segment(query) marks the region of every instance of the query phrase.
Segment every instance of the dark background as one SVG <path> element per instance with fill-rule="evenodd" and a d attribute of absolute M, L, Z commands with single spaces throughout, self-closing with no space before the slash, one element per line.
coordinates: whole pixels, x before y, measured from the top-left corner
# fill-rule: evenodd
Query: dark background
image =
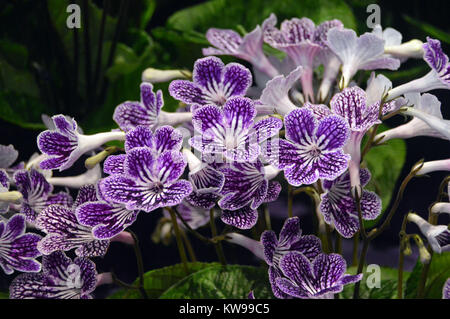
<path fill-rule="evenodd" d="M 446 175 L 446 172 L 436 172 L 427 177 L 413 180 L 408 186 L 398 210 L 392 221 L 390 228 L 373 242 L 368 255 L 368 262 L 396 267 L 398 256 L 397 247 L 398 241 L 398 232 L 403 214 L 412 209 L 426 217 L 428 206 L 435 201 L 439 185 Z M 393 27 L 402 33 L 404 41 L 417 38 L 425 41 L 425 33 L 407 22 L 402 15 L 406 15 L 444 30 L 449 31 L 448 18 L 449 9 L 448 1 L 386 1 L 377 1 L 381 8 L 382 22 L 383 27 Z M 151 235 L 161 214 L 158 210 L 149 214 L 141 213 L 131 229 L 139 236 L 146 270 L 150 270 L 180 262 L 174 240 L 169 247 L 160 244 L 154 244 L 151 239 Z M 113 270 L 121 280 L 130 282 L 137 277 L 137 269 L 132 247 L 125 247 L 121 244 L 113 243 L 107 255 L 103 258 L 94 259 L 100 272 Z M 414 163 L 423 157 L 426 161 L 449 158 L 450 156 L 448 141 L 424 137 L 417 137 L 407 141 L 407 158 L 398 185 Z M 36 137 L 40 131 L 23 129 L 0 119 L 0 144 L 13 144 L 20 154 L 19 160 L 26 160 L 37 150 Z M 179 9 L 204 1 L 168 1 L 158 1 L 155 13 L 147 27 L 148 32 L 155 27 L 164 26 L 168 17 Z M 43 8 L 46 1 L 36 1 L 37 5 L 32 5 L 28 2 L 17 1 L 15 9 L 11 16 L 33 17 L 45 21 Z M 249 253 L 241 248 L 225 244 L 225 253 L 230 263 L 258 264 L 257 260 Z M 299 196 L 294 207 L 294 214 L 301 216 L 304 233 L 310 233 L 312 229 L 309 200 Z M 286 213 L 286 197 L 283 192 L 278 202 L 269 205 L 275 217 L 272 222 L 275 229 L 279 231 Z M 214 248 L 206 245 L 191 237 L 198 259 L 202 261 L 216 261 Z M 436 95 L 442 103 L 442 111 L 446 119 L 450 118 L 449 92 L 442 90 L 431 92 Z M 365 9 L 358 1 L 348 1 L 358 19 L 364 23 L 367 16 Z M 33 31 L 26 28 L 27 22 L 19 20 L 15 32 L 19 38 L 26 39 Z M 17 272 L 10 276 L 0 275 L 0 290 L 6 290 L 9 282 L 17 275 Z M 351 241 L 344 240 L 344 254 L 349 262 L 351 258 Z M 406 267 L 409 271 L 415 264 L 416 250 L 406 261 Z M 95 292 L 97 297 L 105 296 L 112 287 L 102 287 Z M 398 115 L 387 123 L 392 126 L 399 125 L 405 120 Z M 75 175 L 82 171 L 82 161 L 78 161 L 74 169 L 70 170 L 71 174 Z M 43 24 L 42 37 L 46 37 L 46 33 L 54 32 L 49 25 Z M 130 9 L 131 15 L 137 2 L 132 0 Z M 410 65 L 416 65 L 414 61 L 401 66 L 405 70 Z M 204 235 L 209 235 L 209 229 L 202 229 Z M 443 43 L 446 52 L 450 54 L 449 47 Z M 1 2 L 1 10 L 9 1 Z M 101 7 L 101 1 L 95 2 Z M 411 231 L 418 231 L 411 226 Z"/>

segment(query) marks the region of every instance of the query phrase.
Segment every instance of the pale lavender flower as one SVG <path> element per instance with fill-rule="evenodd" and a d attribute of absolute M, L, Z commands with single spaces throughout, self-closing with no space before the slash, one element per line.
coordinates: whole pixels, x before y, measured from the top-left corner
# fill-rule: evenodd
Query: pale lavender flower
<path fill-rule="evenodd" d="M 272 14 L 262 23 L 262 28 L 258 25 L 254 30 L 242 37 L 235 31 L 227 29 L 210 28 L 206 34 L 206 39 L 215 47 L 203 48 L 203 55 L 231 55 L 249 62 L 257 69 L 271 78 L 279 74 L 278 70 L 272 65 L 266 56 L 263 51 L 263 35 L 266 25 L 276 17 Z"/>
<path fill-rule="evenodd" d="M 399 60 L 384 55 L 384 47 L 385 41 L 375 35 L 370 33 L 366 33 L 358 37 L 354 30 L 347 29 L 331 28 L 327 34 L 327 43 L 330 49 L 338 56 L 342 63 L 342 76 L 339 84 L 341 88 L 346 88 L 358 70 L 366 70 L 383 69 L 396 70 L 401 65 Z"/>
<path fill-rule="evenodd" d="M 450 215 L 450 202 L 440 202 L 433 204 L 433 206 L 431 208 L 431 212 L 437 214 L 442 213 L 446 213 Z M 450 201 L 450 181 L 448 184 L 448 197 Z"/>
<path fill-rule="evenodd" d="M 443 252 L 450 251 L 450 231 L 447 225 L 433 225 L 429 223 L 420 216 L 413 213 L 409 213 L 407 219 L 408 221 L 416 224 L 419 228 L 421 232 L 426 238 L 431 247 L 434 252 L 439 254 Z"/>
<path fill-rule="evenodd" d="M 421 168 L 416 172 L 416 175 L 423 175 L 427 174 L 431 172 L 440 171 L 450 171 L 450 158 L 448 159 L 438 160 L 425 162 L 423 163 Z"/>

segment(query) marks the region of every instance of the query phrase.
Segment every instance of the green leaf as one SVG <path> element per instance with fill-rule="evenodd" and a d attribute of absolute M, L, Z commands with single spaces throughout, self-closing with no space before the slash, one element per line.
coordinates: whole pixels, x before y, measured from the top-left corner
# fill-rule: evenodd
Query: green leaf
<path fill-rule="evenodd" d="M 366 268 L 363 269 L 363 277 L 361 281 L 360 288 L 360 299 L 393 299 L 397 297 L 398 270 L 393 268 L 385 267 L 380 267 L 381 272 L 380 275 L 380 288 L 372 287 L 374 288 L 369 288 L 367 284 L 367 280 L 371 281 L 369 277 L 374 272 L 366 272 Z M 340 297 L 344 299 L 352 299 L 354 290 L 354 284 L 350 284 L 345 286 L 343 291 L 340 293 Z M 403 277 L 403 284 L 404 290 L 406 286 L 406 282 L 409 277 L 410 273 L 408 272 L 404 272 Z M 356 274 L 357 267 L 350 267 L 346 270 L 348 274 Z"/>
<path fill-rule="evenodd" d="M 347 28 L 354 28 L 356 24 L 352 11 L 344 1 L 334 0 L 305 0 L 301 1 L 295 0 L 280 1 L 266 0 L 213 0 L 178 11 L 170 17 L 167 22 L 168 27 L 180 31 L 195 30 L 201 32 L 205 32 L 209 27 L 226 28 L 235 28 L 239 21 L 246 30 L 252 30 L 273 12 L 277 15 L 279 21 L 297 16 L 303 16 L 308 17 L 317 23 L 332 19 L 340 19 Z"/>
<path fill-rule="evenodd" d="M 418 28 L 428 35 L 433 38 L 436 38 L 448 44 L 450 44 L 450 34 L 438 28 L 426 23 L 413 18 L 407 15 L 402 15 L 403 19 L 409 23 L 410 24 Z"/>
<path fill-rule="evenodd" d="M 364 158 L 364 161 L 371 173 L 372 177 L 366 189 L 376 192 L 381 197 L 382 203 L 382 213 L 375 221 L 365 221 L 366 227 L 371 227 L 375 225 L 388 207 L 395 190 L 396 183 L 399 177 L 405 162 L 406 156 L 406 143 L 400 139 L 389 140 L 385 145 L 378 146 L 371 149 Z M 379 133 L 389 129 L 386 125 L 380 125 L 378 129 Z"/>
<path fill-rule="evenodd" d="M 424 298 L 431 299 L 442 299 L 442 289 L 447 279 L 450 278 L 450 252 L 445 252 L 440 254 L 433 254 L 430 267 L 427 278 L 427 280 L 424 291 Z M 419 260 L 415 266 L 406 284 L 406 290 L 405 294 L 406 298 L 416 298 L 419 283 L 423 265 Z"/>
<path fill-rule="evenodd" d="M 165 293 L 160 296 L 161 299 L 181 299 L 185 298 L 190 299 L 245 299 L 251 290 L 253 290 L 256 298 L 273 298 L 268 278 L 267 269 L 260 267 L 233 265 L 223 266 L 219 265 L 206 268 L 187 277 L 168 289 Z"/>
<path fill-rule="evenodd" d="M 144 0 L 142 4 L 141 5 L 143 6 L 143 10 L 141 10 L 140 21 L 139 27 L 142 29 L 145 29 L 155 11 L 156 5 L 156 1 L 154 0 Z"/>
<path fill-rule="evenodd" d="M 187 276 L 182 264 L 178 264 L 150 271 L 144 274 L 144 286 L 149 298 L 157 298 L 173 285 Z M 136 299 L 141 298 L 139 291 L 134 289 L 121 289 L 107 298 L 114 299 Z M 189 263 L 188 266 L 189 273 L 194 273 L 205 268 L 217 265 L 217 263 L 208 263 L 196 262 L 194 263 Z M 137 285 L 139 279 L 136 279 L 133 285 Z"/>
<path fill-rule="evenodd" d="M 0 91 L 0 118 L 8 122 L 19 126 L 23 128 L 41 130 L 47 129 L 41 121 L 41 114 L 46 112 L 46 106 L 42 104 L 40 100 L 32 97 L 11 92 Z"/>
<path fill-rule="evenodd" d="M 0 299 L 9 299 L 9 293 L 7 292 L 0 292 Z"/>

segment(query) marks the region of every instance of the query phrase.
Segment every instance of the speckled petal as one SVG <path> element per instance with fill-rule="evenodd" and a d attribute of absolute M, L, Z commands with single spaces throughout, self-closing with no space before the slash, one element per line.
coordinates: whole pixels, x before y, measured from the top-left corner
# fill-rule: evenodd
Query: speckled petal
<path fill-rule="evenodd" d="M 232 211 L 228 210 L 224 210 L 221 216 L 221 220 L 226 224 L 236 227 L 240 229 L 249 229 L 253 227 L 256 223 L 258 218 L 258 212 L 255 210 L 253 210 L 249 207 L 244 207 L 237 210 Z"/>

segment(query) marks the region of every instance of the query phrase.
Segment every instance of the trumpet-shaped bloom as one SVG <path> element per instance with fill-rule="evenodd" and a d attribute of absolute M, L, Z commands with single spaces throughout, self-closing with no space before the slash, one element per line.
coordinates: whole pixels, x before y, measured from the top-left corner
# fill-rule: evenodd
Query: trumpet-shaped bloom
<path fill-rule="evenodd" d="M 376 136 L 375 139 L 381 142 L 385 142 L 391 139 L 398 138 L 406 139 L 418 136 L 428 136 L 450 140 L 450 120 L 444 120 L 441 111 L 441 103 L 435 96 L 427 93 L 421 95 L 415 92 L 413 93 L 406 93 L 405 95 L 408 105 L 412 105 L 415 107 L 408 107 L 405 113 L 409 115 L 414 116 L 412 120 L 407 123 L 388 130 L 381 133 Z"/>
<path fill-rule="evenodd" d="M 41 268 L 41 264 L 34 259 L 41 255 L 37 248 L 37 244 L 41 238 L 39 235 L 31 233 L 26 233 L 26 227 L 25 216 L 21 214 L 16 214 L 10 218 L 7 222 L 0 221 L 0 266 L 7 275 L 12 274 L 16 270 L 23 272 L 38 272 Z"/>
<path fill-rule="evenodd" d="M 430 161 L 423 163 L 422 167 L 416 173 L 416 175 L 423 175 L 427 174 L 431 172 L 440 171 L 450 171 L 450 158 L 448 159 L 440 160 Z"/>
<path fill-rule="evenodd" d="M 263 22 L 262 27 L 258 26 L 251 32 L 242 37 L 236 32 L 232 30 L 224 29 L 210 28 L 206 34 L 206 39 L 215 47 L 203 48 L 203 55 L 229 55 L 234 56 L 252 63 L 253 66 L 271 78 L 278 75 L 278 71 L 270 62 L 263 52 L 263 34 L 267 24 L 272 19 L 276 18 L 272 13 L 271 16 Z"/>
<path fill-rule="evenodd" d="M 327 43 L 330 49 L 338 56 L 342 63 L 342 77 L 340 81 L 340 87 L 346 88 L 358 70 L 366 70 L 383 69 L 396 70 L 400 65 L 400 61 L 394 58 L 388 57 L 384 55 L 384 49 L 385 41 L 373 34 L 366 33 L 357 38 L 355 31 L 347 29 L 331 28 L 327 34 Z"/>
<path fill-rule="evenodd" d="M 49 184 L 43 175 L 36 170 L 32 169 L 28 171 L 23 170 L 15 172 L 14 179 L 17 187 L 23 196 L 21 207 L 21 213 L 25 214 L 28 222 L 33 223 L 40 212 L 49 205 L 57 204 L 69 207 L 72 205 L 73 200 L 69 193 L 61 192 L 52 195 L 53 185 Z"/>
<path fill-rule="evenodd" d="M 446 251 L 450 251 L 450 232 L 447 225 L 433 225 L 428 222 L 418 215 L 413 213 L 409 213 L 407 219 L 411 222 L 415 223 L 419 228 L 422 234 L 425 236 L 433 251 L 439 254 Z"/>
<path fill-rule="evenodd" d="M 448 56 L 442 51 L 441 45 L 439 40 L 433 39 L 427 36 L 427 42 L 423 44 L 424 54 L 423 58 L 431 68 L 430 72 L 420 78 L 404 84 L 390 90 L 387 99 L 389 100 L 410 92 L 425 92 L 436 89 L 450 89 L 450 65 Z"/>
<path fill-rule="evenodd" d="M 276 18 L 274 18 L 268 24 L 264 34 L 264 40 L 273 47 L 278 49 L 287 53 L 292 60 L 299 66 L 303 66 L 303 72 L 301 76 L 301 80 L 303 93 L 308 101 L 314 101 L 312 82 L 314 62 L 321 49 L 320 45 L 314 42 L 315 25 L 313 21 L 307 18 L 298 19 L 298 18 L 283 21 L 280 29 L 275 28 Z"/>
<path fill-rule="evenodd" d="M 150 83 L 143 83 L 140 85 L 141 97 L 141 101 L 127 101 L 117 106 L 114 112 L 113 117 L 114 121 L 118 124 L 121 129 L 127 132 L 138 126 L 146 126 L 153 130 L 158 126 L 171 125 L 177 125 L 191 120 L 193 115 L 189 112 L 183 112 L 173 113 L 165 112 L 161 110 L 164 104 L 162 92 L 160 89 L 155 93 L 153 90 L 153 85 Z"/>
<path fill-rule="evenodd" d="M 194 65 L 193 78 L 193 82 L 182 80 L 178 80 L 172 81 L 169 87 L 169 92 L 171 96 L 189 105 L 213 105 L 222 106 L 230 98 L 236 96 L 244 96 L 247 90 L 250 86 L 252 82 L 252 76 L 250 71 L 243 66 L 237 63 L 230 63 L 225 66 L 219 58 L 215 57 L 206 57 L 196 61 Z"/>
<path fill-rule="evenodd" d="M 266 113 L 271 114 L 275 112 L 283 116 L 287 114 L 291 111 L 298 108 L 295 104 L 293 104 L 289 97 L 289 92 L 296 82 L 300 77 L 303 71 L 303 67 L 299 66 L 292 71 L 286 76 L 282 75 L 278 75 L 266 83 L 266 86 L 262 92 L 260 99 L 259 98 L 260 105 L 256 105 L 257 110 L 263 109 L 267 110 Z"/>
<path fill-rule="evenodd" d="M 193 137 L 189 140 L 190 144 L 196 149 L 202 152 L 203 155 L 219 157 L 218 160 L 222 160 L 222 156 L 231 161 L 248 162 L 254 161 L 260 153 L 260 144 L 279 132 L 282 126 L 281 120 L 272 117 L 261 120 L 255 123 L 253 121 L 256 114 L 256 110 L 253 101 L 247 98 L 235 97 L 228 100 L 222 109 L 216 106 L 211 105 L 200 108 L 194 113 L 193 122 L 195 130 L 201 134 Z"/>
<path fill-rule="evenodd" d="M 450 214 L 450 202 L 440 202 L 436 203 L 432 206 L 431 211 L 432 212 L 436 214 L 441 213 L 445 213 Z M 448 184 L 448 197 L 450 201 L 450 181 Z"/>
<path fill-rule="evenodd" d="M 358 87 L 353 87 L 345 89 L 333 97 L 330 103 L 331 109 L 334 113 L 343 117 L 350 127 L 350 137 L 344 148 L 345 152 L 351 156 L 351 160 L 349 163 L 349 169 L 351 185 L 353 187 L 360 185 L 359 179 L 361 151 L 361 141 L 366 132 L 375 124 L 382 123 L 379 119 L 380 105 L 381 101 L 378 101 L 371 105 L 367 104 L 367 96 L 365 91 Z M 382 115 L 391 110 L 391 104 L 383 104 Z"/>
<path fill-rule="evenodd" d="M 124 140 L 125 136 L 125 132 L 114 131 L 89 135 L 85 135 L 78 132 L 76 120 L 67 118 L 63 115 L 57 115 L 52 117 L 55 127 L 55 129 L 45 131 L 40 133 L 37 139 L 39 148 L 42 153 L 46 154 L 48 158 L 40 162 L 40 169 L 54 169 L 59 168 L 60 171 L 70 168 L 77 159 L 82 155 L 99 147 L 107 142 L 115 140 Z"/>
<path fill-rule="evenodd" d="M 42 264 L 42 272 L 34 274 L 24 274 L 20 275 L 13 280 L 10 286 L 10 299 L 92 299 L 91 293 L 95 290 L 97 280 L 97 273 L 95 264 L 87 258 L 78 257 L 73 260 L 65 255 L 64 252 L 58 251 L 50 255 L 43 257 Z"/>
<path fill-rule="evenodd" d="M 264 149 L 265 155 L 269 162 L 278 168 L 284 170 L 285 177 L 290 184 L 295 186 L 299 186 L 303 184 L 311 184 L 315 182 L 320 178 L 325 179 L 332 180 L 339 176 L 347 169 L 349 156 L 343 153 L 342 148 L 345 144 L 349 135 L 348 125 L 344 119 L 335 115 L 330 115 L 318 121 L 309 107 L 291 111 L 284 119 L 287 140 L 281 139 L 276 139 Z"/>
<path fill-rule="evenodd" d="M 123 165 L 124 169 L 124 173 L 114 174 L 99 181 L 98 186 L 103 197 L 109 202 L 124 204 L 128 210 L 142 210 L 149 212 L 161 207 L 178 205 L 188 195 L 192 192 L 192 186 L 187 180 L 178 180 L 182 174 L 187 163 L 179 151 L 166 151 L 159 156 L 155 156 L 154 152 L 151 148 L 145 147 L 136 147 L 127 152 L 125 160 Z"/>
<path fill-rule="evenodd" d="M 281 258 L 280 263 L 281 270 L 284 276 L 276 278 L 276 284 L 281 291 L 290 296 L 303 299 L 332 298 L 334 294 L 342 291 L 345 285 L 357 282 L 362 279 L 362 274 L 354 275 L 346 275 L 346 263 L 344 258 L 338 254 L 320 254 L 311 261 L 303 254 L 298 252 L 290 252 Z"/>
<path fill-rule="evenodd" d="M 348 172 L 332 181 L 324 181 L 323 185 L 325 192 L 321 196 L 320 210 L 324 217 L 325 222 L 334 226 L 337 231 L 345 238 L 352 238 L 359 228 L 358 212 L 355 199 L 352 197 L 351 190 L 349 173 Z M 362 216 L 364 220 L 372 220 L 377 218 L 381 212 L 381 199 L 374 192 L 363 190 L 360 201 L 361 210 Z M 366 169 L 361 169 L 360 174 L 361 186 L 365 186 L 369 181 L 371 177 L 370 172 Z"/>

